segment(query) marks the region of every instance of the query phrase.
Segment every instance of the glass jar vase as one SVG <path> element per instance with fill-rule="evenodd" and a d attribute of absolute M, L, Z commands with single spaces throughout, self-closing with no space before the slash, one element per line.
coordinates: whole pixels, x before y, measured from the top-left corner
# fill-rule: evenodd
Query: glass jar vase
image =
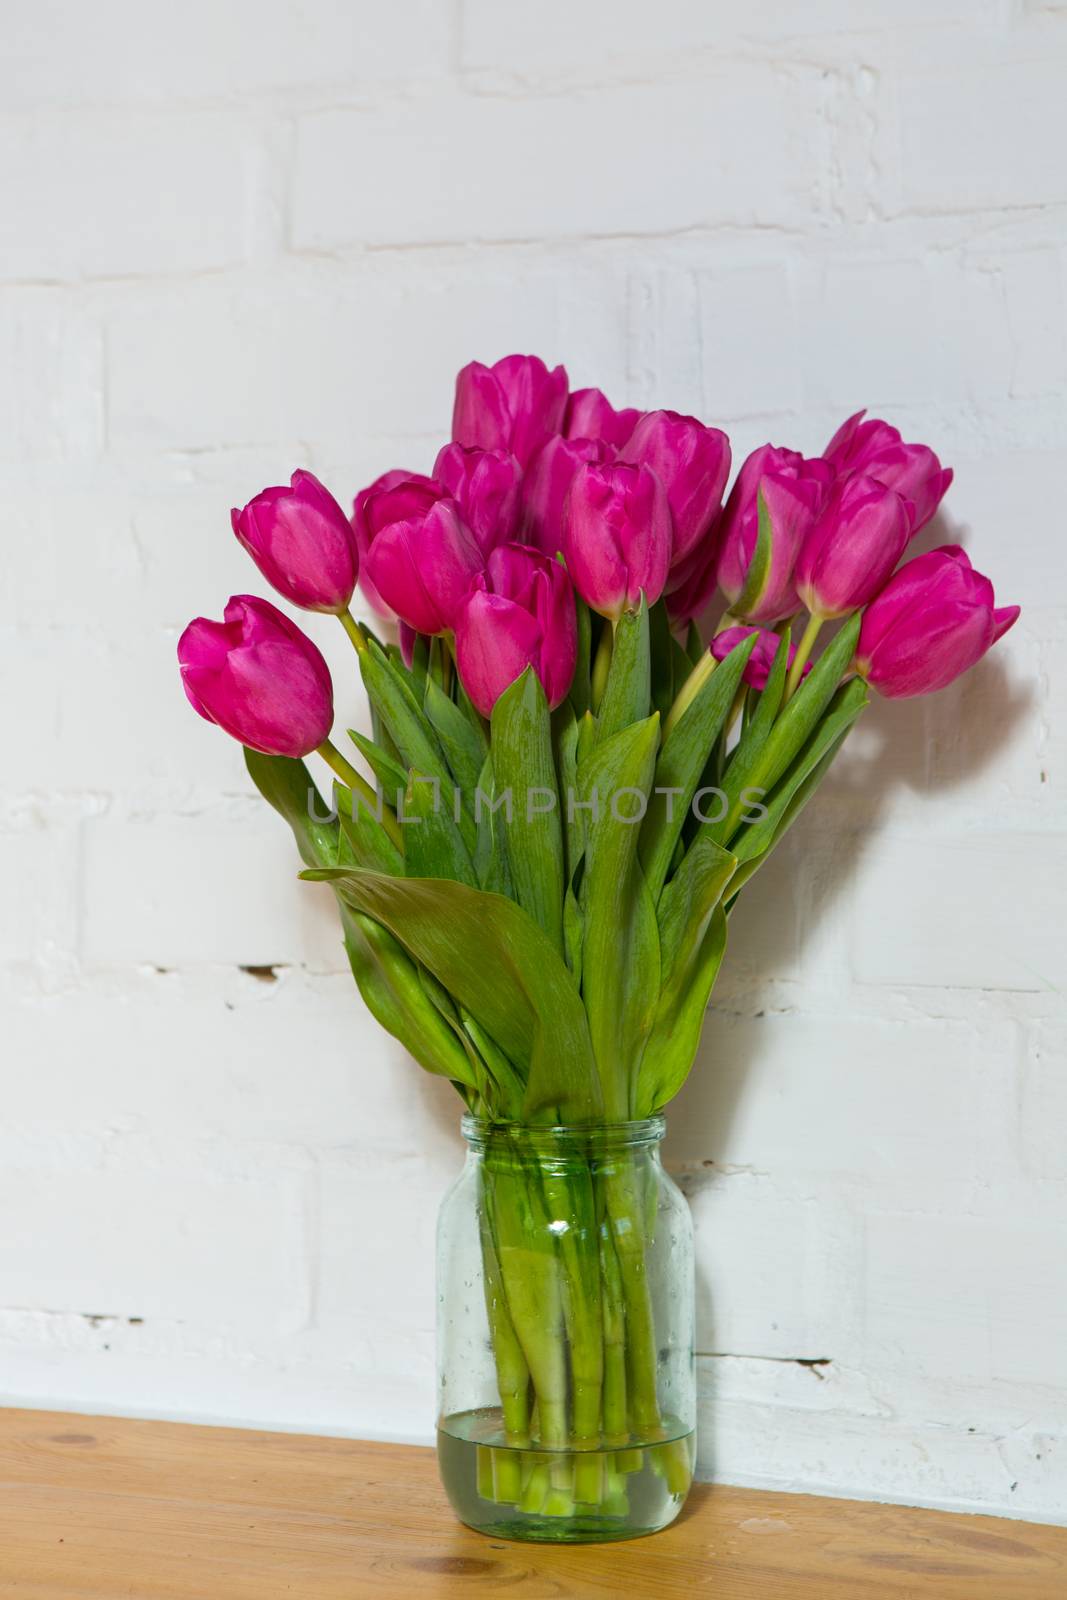
<path fill-rule="evenodd" d="M 659 1530 L 676 1517 L 691 1485 L 695 1450 L 694 1287 L 691 1219 L 686 1201 L 659 1161 L 665 1120 L 657 1118 L 609 1126 L 527 1127 L 463 1120 L 468 1149 L 464 1170 L 443 1201 L 438 1224 L 438 1460 L 444 1486 L 461 1521 L 483 1532 L 523 1540 L 584 1542 L 630 1538 Z"/>

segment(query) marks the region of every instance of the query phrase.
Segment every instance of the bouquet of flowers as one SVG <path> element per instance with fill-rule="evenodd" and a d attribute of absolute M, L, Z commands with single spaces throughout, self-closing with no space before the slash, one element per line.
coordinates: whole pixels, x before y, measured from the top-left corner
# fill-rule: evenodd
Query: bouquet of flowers
<path fill-rule="evenodd" d="M 484 1474 L 483 1495 L 547 1508 L 619 1498 L 619 1474 L 670 1433 L 655 1375 L 657 1339 L 646 1264 L 654 1223 L 636 1166 L 593 1159 L 560 1172 L 522 1159 L 524 1130 L 609 1127 L 650 1117 L 668 1103 L 690 1071 L 736 898 L 813 796 L 873 689 L 889 699 L 937 691 L 974 664 L 1017 618 L 956 545 L 901 561 L 952 480 L 931 449 L 860 413 L 846 421 L 819 457 L 765 444 L 745 460 L 724 503 L 731 449 L 723 431 L 671 411 L 616 410 L 596 388 L 570 392 L 566 370 L 517 354 L 458 375 L 451 437 L 428 475 L 392 469 L 355 496 L 352 518 L 308 471 L 262 492 L 232 517 L 234 531 L 270 585 L 294 606 L 335 615 L 350 636 L 370 704 L 373 734 L 334 741 L 332 682 L 317 646 L 276 606 L 250 595 L 230 599 L 221 622 L 193 620 L 178 644 L 183 686 L 195 710 L 242 742 L 253 782 L 292 827 L 307 876 L 333 885 L 353 976 L 370 1011 L 425 1069 L 448 1078 L 477 1122 L 514 1133 L 510 1156 L 488 1163 L 479 1205 L 488 1329 L 495 1354 L 502 1443 L 576 1454 L 570 1479 Z M 677 1495 L 687 1487 L 690 1459 L 665 1450 L 657 1466 Z M 315 752 L 333 769 L 332 805 L 325 804 L 304 761 Z M 581 1451 L 615 1450 L 614 1471 L 582 1474 Z M 357 581 L 378 623 L 373 632 L 349 611 Z M 547 1215 L 557 1236 L 547 1249 L 531 1241 Z"/>

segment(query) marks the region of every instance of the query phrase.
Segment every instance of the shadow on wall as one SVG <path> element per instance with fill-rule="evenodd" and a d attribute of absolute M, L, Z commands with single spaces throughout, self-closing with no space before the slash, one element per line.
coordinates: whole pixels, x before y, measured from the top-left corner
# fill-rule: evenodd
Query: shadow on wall
<path fill-rule="evenodd" d="M 806 931 L 831 915 L 861 869 L 864 855 L 891 817 L 901 790 L 935 799 L 969 785 L 1011 746 L 1032 735 L 1029 715 L 1039 704 L 1034 684 L 1012 682 L 1003 661 L 994 653 L 984 658 L 966 677 L 935 696 L 888 702 L 873 694 L 871 704 L 816 796 L 777 852 L 746 889 L 731 916 L 731 937 L 712 1008 L 739 1016 L 758 1017 L 766 1005 L 768 981 L 788 970 L 796 949 L 801 912 Z M 707 1130 L 709 1160 L 713 1167 L 726 1146 L 749 1062 L 732 1060 L 730 1074 L 717 1073 L 706 1033 L 691 1073 L 676 1103 L 680 1124 Z M 945 543 L 963 543 L 960 531 L 946 527 L 940 513 L 922 533 L 910 553 L 919 554 Z M 749 973 L 730 973 L 731 946 L 742 945 Z M 753 1030 L 744 1030 L 751 1050 Z M 665 1153 L 671 1161 L 670 1132 Z"/>
<path fill-rule="evenodd" d="M 729 946 L 714 1006 L 727 1021 L 730 1060 L 725 1071 L 721 1057 L 724 1030 L 706 1031 L 690 1076 L 675 1103 L 677 1140 L 668 1132 L 665 1155 L 689 1195 L 722 1170 L 749 1074 L 757 1063 L 761 1034 L 757 1020 L 774 1005 L 774 981 L 790 973 L 803 933 L 834 915 L 873 841 L 891 819 L 902 792 L 937 798 L 969 785 L 1011 745 L 1030 736 L 1037 697 L 1033 683 L 1012 683 L 1001 659 L 992 654 L 963 681 L 936 696 L 896 702 L 874 702 L 852 740 L 766 874 L 759 874 L 732 914 L 731 941 L 740 959 L 731 973 Z M 696 1264 L 698 1349 L 716 1352 L 724 1350 L 716 1324 L 713 1288 L 698 1246 Z M 938 516 L 922 534 L 913 553 L 964 540 Z M 714 1474 L 713 1439 L 702 1440 L 700 1475 Z M 689 1161 L 672 1164 L 672 1145 L 684 1144 Z M 804 1113 L 801 1093 L 803 1062 L 797 1062 L 798 1120 Z M 693 1129 L 702 1133 L 699 1167 L 694 1161 Z M 812 1352 L 797 1351 L 798 1361 Z"/>

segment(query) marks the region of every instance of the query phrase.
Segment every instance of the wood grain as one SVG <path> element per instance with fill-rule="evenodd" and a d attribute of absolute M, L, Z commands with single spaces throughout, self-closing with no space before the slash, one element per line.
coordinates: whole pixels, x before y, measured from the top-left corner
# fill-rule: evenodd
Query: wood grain
<path fill-rule="evenodd" d="M 0 1595 L 17 1600 L 348 1600 L 361 1596 L 517 1596 L 521 1600 L 632 1596 L 650 1600 L 706 1594 L 718 1600 L 994 1600 L 1063 1600 L 1067 1593 L 1067 1530 L 1021 1523 L 716 1486 L 697 1486 L 679 1523 L 653 1538 L 601 1547 L 534 1547 L 484 1538 L 456 1524 L 437 1482 L 433 1452 L 404 1446 L 31 1411 L 0 1411 Z"/>

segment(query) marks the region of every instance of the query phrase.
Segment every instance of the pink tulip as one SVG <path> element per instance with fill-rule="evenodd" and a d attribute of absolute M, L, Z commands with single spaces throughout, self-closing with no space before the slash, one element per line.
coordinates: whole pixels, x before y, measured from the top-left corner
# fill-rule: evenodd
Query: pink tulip
<path fill-rule="evenodd" d="M 962 547 L 947 545 L 909 561 L 892 578 L 863 614 L 856 659 L 856 670 L 887 698 L 911 697 L 940 690 L 976 663 L 1014 623 L 1021 612 L 1019 606 L 995 607 L 992 582 L 973 569 Z"/>
<path fill-rule="evenodd" d="M 343 613 L 350 603 L 358 574 L 358 551 L 352 529 L 340 506 L 312 473 L 299 470 L 292 474 L 290 487 L 272 487 L 263 490 L 241 510 L 231 510 L 233 532 L 271 585 L 293 604 L 312 611 Z"/>
<path fill-rule="evenodd" d="M 930 520 L 953 479 L 952 469 L 942 469 L 938 456 L 927 445 L 903 443 L 899 430 L 880 419 L 863 420 L 865 413 L 862 409 L 844 423 L 827 446 L 825 456 L 839 472 L 860 472 L 896 490 L 912 507 L 911 532 L 916 533 Z"/>
<path fill-rule="evenodd" d="M 329 670 L 319 650 L 294 623 L 270 603 L 254 596 L 235 596 L 226 604 L 223 623 L 199 617 L 190 623 L 179 640 L 178 653 L 184 691 L 197 713 L 260 753 L 300 758 L 318 747 L 328 737 L 333 719 L 333 694 Z"/>
<path fill-rule="evenodd" d="M 452 431 L 454 442 L 491 450 L 511 451 L 525 470 L 548 439 L 562 429 L 568 389 L 567 371 L 560 365 L 550 372 L 538 357 L 511 354 L 489 367 L 476 361 L 463 368 L 457 376 Z"/>
<path fill-rule="evenodd" d="M 564 504 L 575 474 L 584 462 L 603 463 L 613 458 L 614 452 L 608 444 L 597 438 L 567 439 L 558 435 L 548 441 L 529 470 L 523 482 L 524 538 L 547 555 L 555 555 L 562 547 L 562 518 Z"/>
<path fill-rule="evenodd" d="M 577 657 L 577 631 L 574 593 L 565 569 L 559 562 L 526 545 L 510 544 L 495 548 L 459 611 L 456 624 L 456 659 L 459 675 L 471 700 L 482 715 L 488 717 L 501 693 L 531 665 L 538 676 L 551 709 L 560 704 L 570 689 Z"/>
<path fill-rule="evenodd" d="M 587 463 L 576 472 L 563 512 L 563 550 L 574 585 L 593 610 L 616 621 L 625 609 L 635 607 L 643 590 L 649 605 L 660 599 L 671 560 L 672 532 L 667 494 L 655 473 L 647 466 Z"/>
<path fill-rule="evenodd" d="M 744 682 L 761 691 L 765 686 L 776 657 L 780 641 L 778 634 L 770 630 L 754 627 L 738 626 L 729 628 L 714 637 L 709 647 L 716 660 L 723 661 L 739 643 L 754 632 L 758 637 L 743 673 Z M 796 647 L 790 644 L 787 666 L 791 666 L 796 653 Z M 808 662 L 803 669 L 801 677 L 811 671 L 812 663 Z"/>
<path fill-rule="evenodd" d="M 793 577 L 798 595 L 813 615 L 826 619 L 841 616 L 866 604 L 883 588 L 911 537 L 911 506 L 896 491 L 863 474 L 851 474 L 837 481 L 822 515 L 803 540 Z"/>
<path fill-rule="evenodd" d="M 384 526 L 372 539 L 366 563 L 368 575 L 382 599 L 392 608 L 396 615 L 419 633 L 434 635 L 451 630 L 460 604 L 483 565 L 482 553 L 451 499 L 439 499 L 426 510 Z"/>
<path fill-rule="evenodd" d="M 834 474 L 829 464 L 819 459 L 806 460 L 796 451 L 767 444 L 752 452 L 743 463 L 718 524 L 719 555 L 717 569 L 718 582 L 732 608 L 741 601 L 758 538 L 758 496 L 762 492 L 771 524 L 771 558 L 765 582 L 743 611 L 746 620 L 761 624 L 784 620 L 800 608 L 793 577 L 798 552 L 824 505 Z M 697 595 L 698 605 L 691 615 L 698 615 L 710 597 L 710 586 L 705 578 L 706 596 Z"/>
<path fill-rule="evenodd" d="M 378 592 L 367 571 L 367 556 L 374 537 L 386 526 L 426 511 L 444 494 L 440 485 L 424 475 L 394 469 L 384 473 L 356 495 L 353 508 L 352 525 L 355 534 L 360 564 L 360 587 L 369 605 L 384 620 L 395 621 L 395 614 Z"/>
<path fill-rule="evenodd" d="M 620 449 L 629 439 L 641 415 L 639 410 L 631 408 L 615 410 L 600 389 L 586 388 L 571 393 L 567 406 L 563 431 L 567 439 L 603 440 L 615 450 Z"/>
<path fill-rule="evenodd" d="M 726 435 L 720 430 L 703 426 L 696 418 L 662 410 L 643 414 L 619 455 L 620 462 L 648 466 L 654 471 L 665 488 L 673 522 L 673 566 L 678 569 L 707 532 L 719 507 L 730 466 L 730 446 Z"/>
<path fill-rule="evenodd" d="M 517 535 L 520 516 L 520 490 L 521 470 L 514 456 L 499 450 L 486 450 L 454 443 L 443 447 L 437 456 L 432 476 L 456 503 L 462 518 L 472 533 L 483 555 L 487 556 L 496 545 L 513 540 Z"/>

